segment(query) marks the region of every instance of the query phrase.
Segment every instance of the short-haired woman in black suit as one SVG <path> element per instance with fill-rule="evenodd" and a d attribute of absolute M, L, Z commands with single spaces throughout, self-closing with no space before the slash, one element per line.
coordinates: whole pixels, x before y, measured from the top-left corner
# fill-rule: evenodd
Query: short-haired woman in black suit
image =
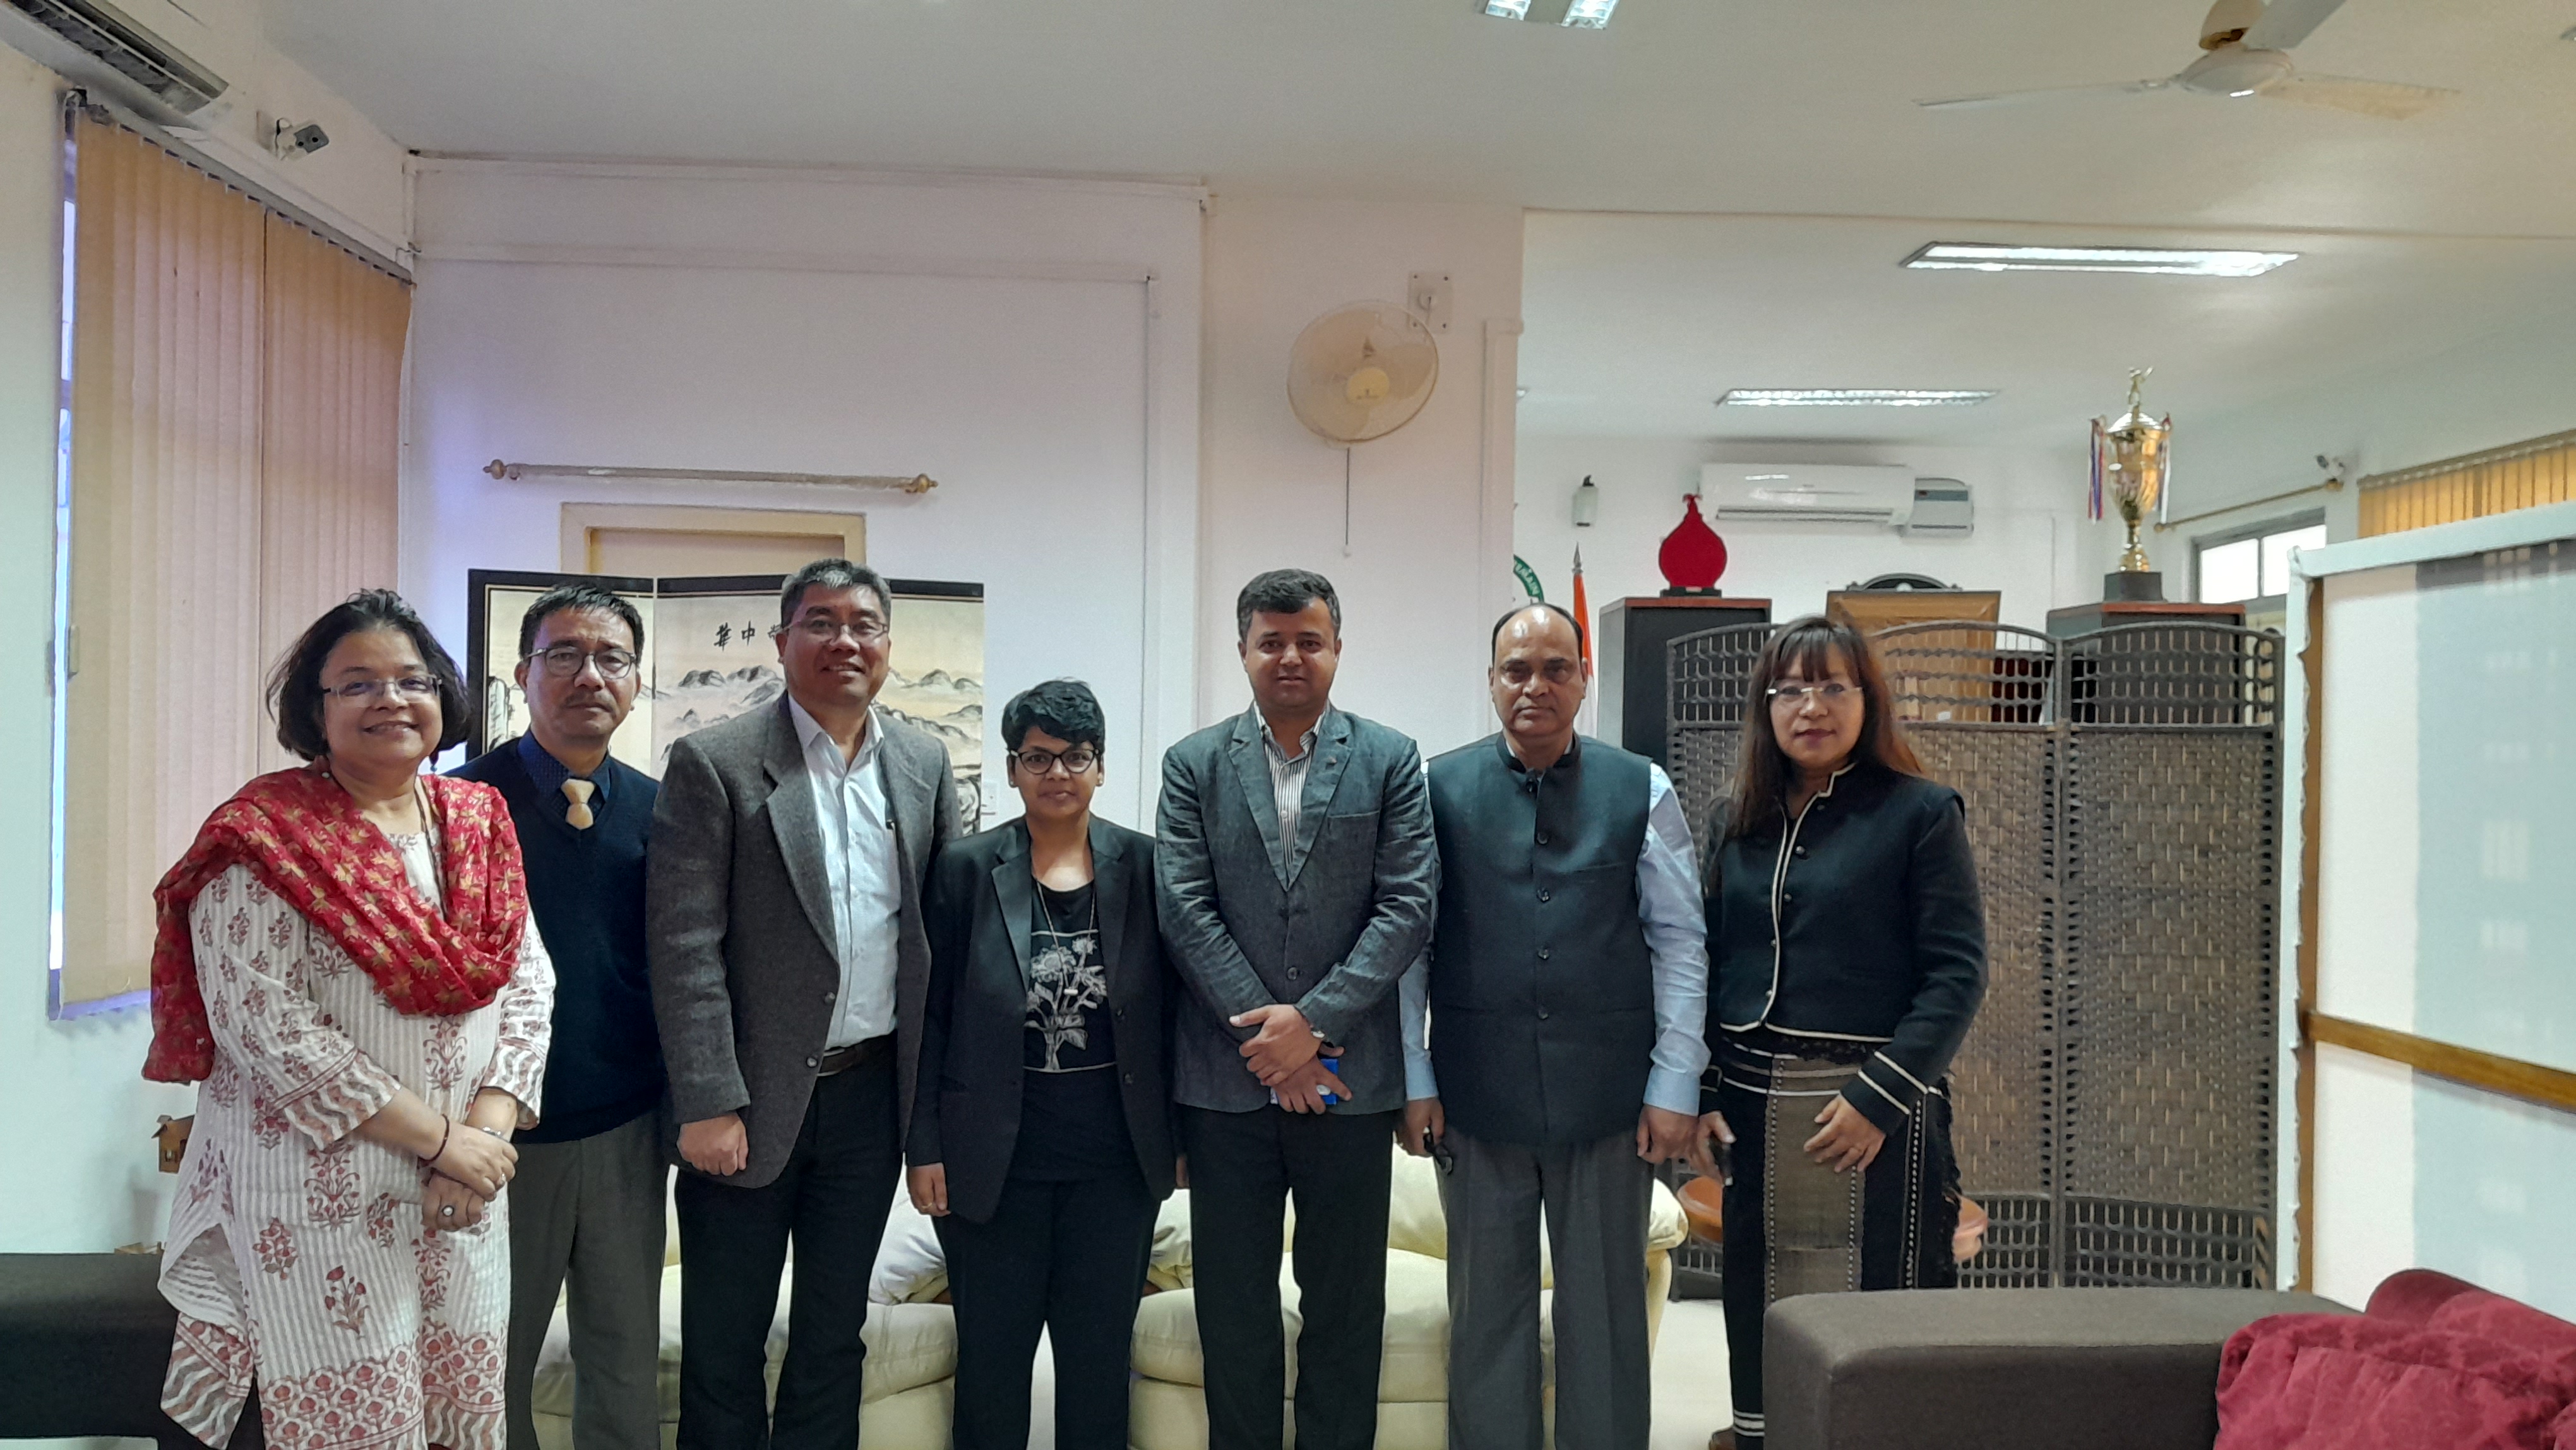
<path fill-rule="evenodd" d="M 958 1450 L 1024 1450 L 1029 1435 L 1031 1366 L 1041 1331 L 1050 1331 L 1056 1372 L 1056 1443 L 1067 1450 L 1126 1450 L 1130 1343 L 1159 1201 L 1176 1186 L 1166 1066 L 1168 980 L 1154 909 L 1154 839 L 1093 817 L 1089 804 L 1102 779 L 1103 715 L 1090 689 L 1078 681 L 1055 680 L 1013 697 L 1002 716 L 1008 779 L 1024 801 L 1023 817 L 946 846 L 933 868 L 925 905 L 933 962 L 909 1152 L 911 1198 L 935 1221 L 946 1252 L 959 1341 L 954 1440 Z"/>
<path fill-rule="evenodd" d="M 1709 1140 L 1732 1141 L 1734 1174 L 1726 1189 L 1723 1290 L 1738 1445 L 1753 1450 L 1763 1435 L 1761 1325 L 1769 1302 L 1800 1293 L 1946 1286 L 1957 1282 L 1951 1249 L 1959 1208 L 1946 1073 L 1982 999 L 1986 967 L 1983 916 L 1960 795 L 1926 777 L 1896 723 L 1884 677 L 1866 641 L 1851 627 L 1811 615 L 1783 626 L 1758 658 L 1750 684 L 1739 781 L 1707 832 L 1714 845 L 1704 880 L 1713 986 L 1697 1165 L 1713 1174 Z"/>

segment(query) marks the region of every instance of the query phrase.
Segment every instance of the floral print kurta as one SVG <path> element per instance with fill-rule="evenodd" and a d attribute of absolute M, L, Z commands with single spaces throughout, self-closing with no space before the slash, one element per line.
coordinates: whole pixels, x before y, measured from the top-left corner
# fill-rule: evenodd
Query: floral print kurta
<path fill-rule="evenodd" d="M 513 979 L 488 1006 L 459 1016 L 398 1014 L 331 938 L 237 864 L 204 887 L 190 911 L 195 961 L 216 1046 L 214 1069 L 203 1085 L 165 1249 L 161 1289 L 180 1312 L 163 1405 L 179 1424 L 212 1446 L 224 1446 L 256 1381 L 267 1444 L 282 1450 L 502 1449 L 510 1258 L 504 1193 L 471 1230 L 424 1231 L 421 1168 L 408 1153 L 364 1141 L 354 1130 L 406 1087 L 460 1123 L 481 1088 L 498 1087 L 524 1104 L 522 1126 L 534 1122 L 550 1031 L 554 973 L 531 920 Z M 427 836 L 392 837 L 414 890 L 439 903 L 434 848 Z"/>

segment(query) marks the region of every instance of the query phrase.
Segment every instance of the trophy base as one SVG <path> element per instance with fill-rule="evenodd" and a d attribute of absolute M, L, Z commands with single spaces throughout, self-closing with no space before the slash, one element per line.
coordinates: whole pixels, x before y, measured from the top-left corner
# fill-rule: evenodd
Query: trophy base
<path fill-rule="evenodd" d="M 2103 600 L 2108 603 L 2164 602 L 2160 571 L 2134 571 L 2122 570 L 2105 574 Z"/>

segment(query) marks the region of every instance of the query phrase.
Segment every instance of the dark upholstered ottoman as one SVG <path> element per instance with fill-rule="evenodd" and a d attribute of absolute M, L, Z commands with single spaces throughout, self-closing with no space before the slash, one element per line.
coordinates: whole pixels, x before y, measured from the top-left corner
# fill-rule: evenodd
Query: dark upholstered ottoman
<path fill-rule="evenodd" d="M 177 1313 L 158 1291 L 159 1256 L 147 1254 L 0 1254 L 0 1439 L 106 1436 L 146 1438 L 169 1450 L 198 1444 L 162 1413 L 158 1404 Z M 259 1442 L 255 1432 L 234 1437 L 236 1449 Z"/>
<path fill-rule="evenodd" d="M 2280 1312 L 2354 1312 L 2313 1295 L 2253 1290 L 2128 1288 L 2124 1289 L 1994 1289 L 1825 1294 L 1785 1299 L 1770 1309 L 1765 1327 L 1766 1450 L 2209 1450 L 2216 1436 L 2215 1386 L 2222 1345 L 2238 1328 Z"/>

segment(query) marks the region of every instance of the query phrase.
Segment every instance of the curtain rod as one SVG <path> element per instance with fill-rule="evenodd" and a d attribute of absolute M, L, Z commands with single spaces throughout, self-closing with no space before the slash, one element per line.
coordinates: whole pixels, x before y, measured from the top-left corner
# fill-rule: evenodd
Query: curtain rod
<path fill-rule="evenodd" d="M 2340 491 L 2345 482 L 2338 476 L 2314 484 L 2261 497 L 2232 503 L 2176 518 L 2158 521 L 2155 525 L 2157 531 L 2167 531 L 2188 523 L 2283 501 L 2319 491 Z"/>
<path fill-rule="evenodd" d="M 911 476 L 738 471 L 728 470 L 648 468 L 537 463 L 511 463 L 496 458 L 481 471 L 497 480 L 518 480 L 534 477 L 563 477 L 742 483 L 781 483 L 810 486 L 847 487 L 890 490 L 919 495 L 938 487 L 937 481 L 922 473 Z"/>

